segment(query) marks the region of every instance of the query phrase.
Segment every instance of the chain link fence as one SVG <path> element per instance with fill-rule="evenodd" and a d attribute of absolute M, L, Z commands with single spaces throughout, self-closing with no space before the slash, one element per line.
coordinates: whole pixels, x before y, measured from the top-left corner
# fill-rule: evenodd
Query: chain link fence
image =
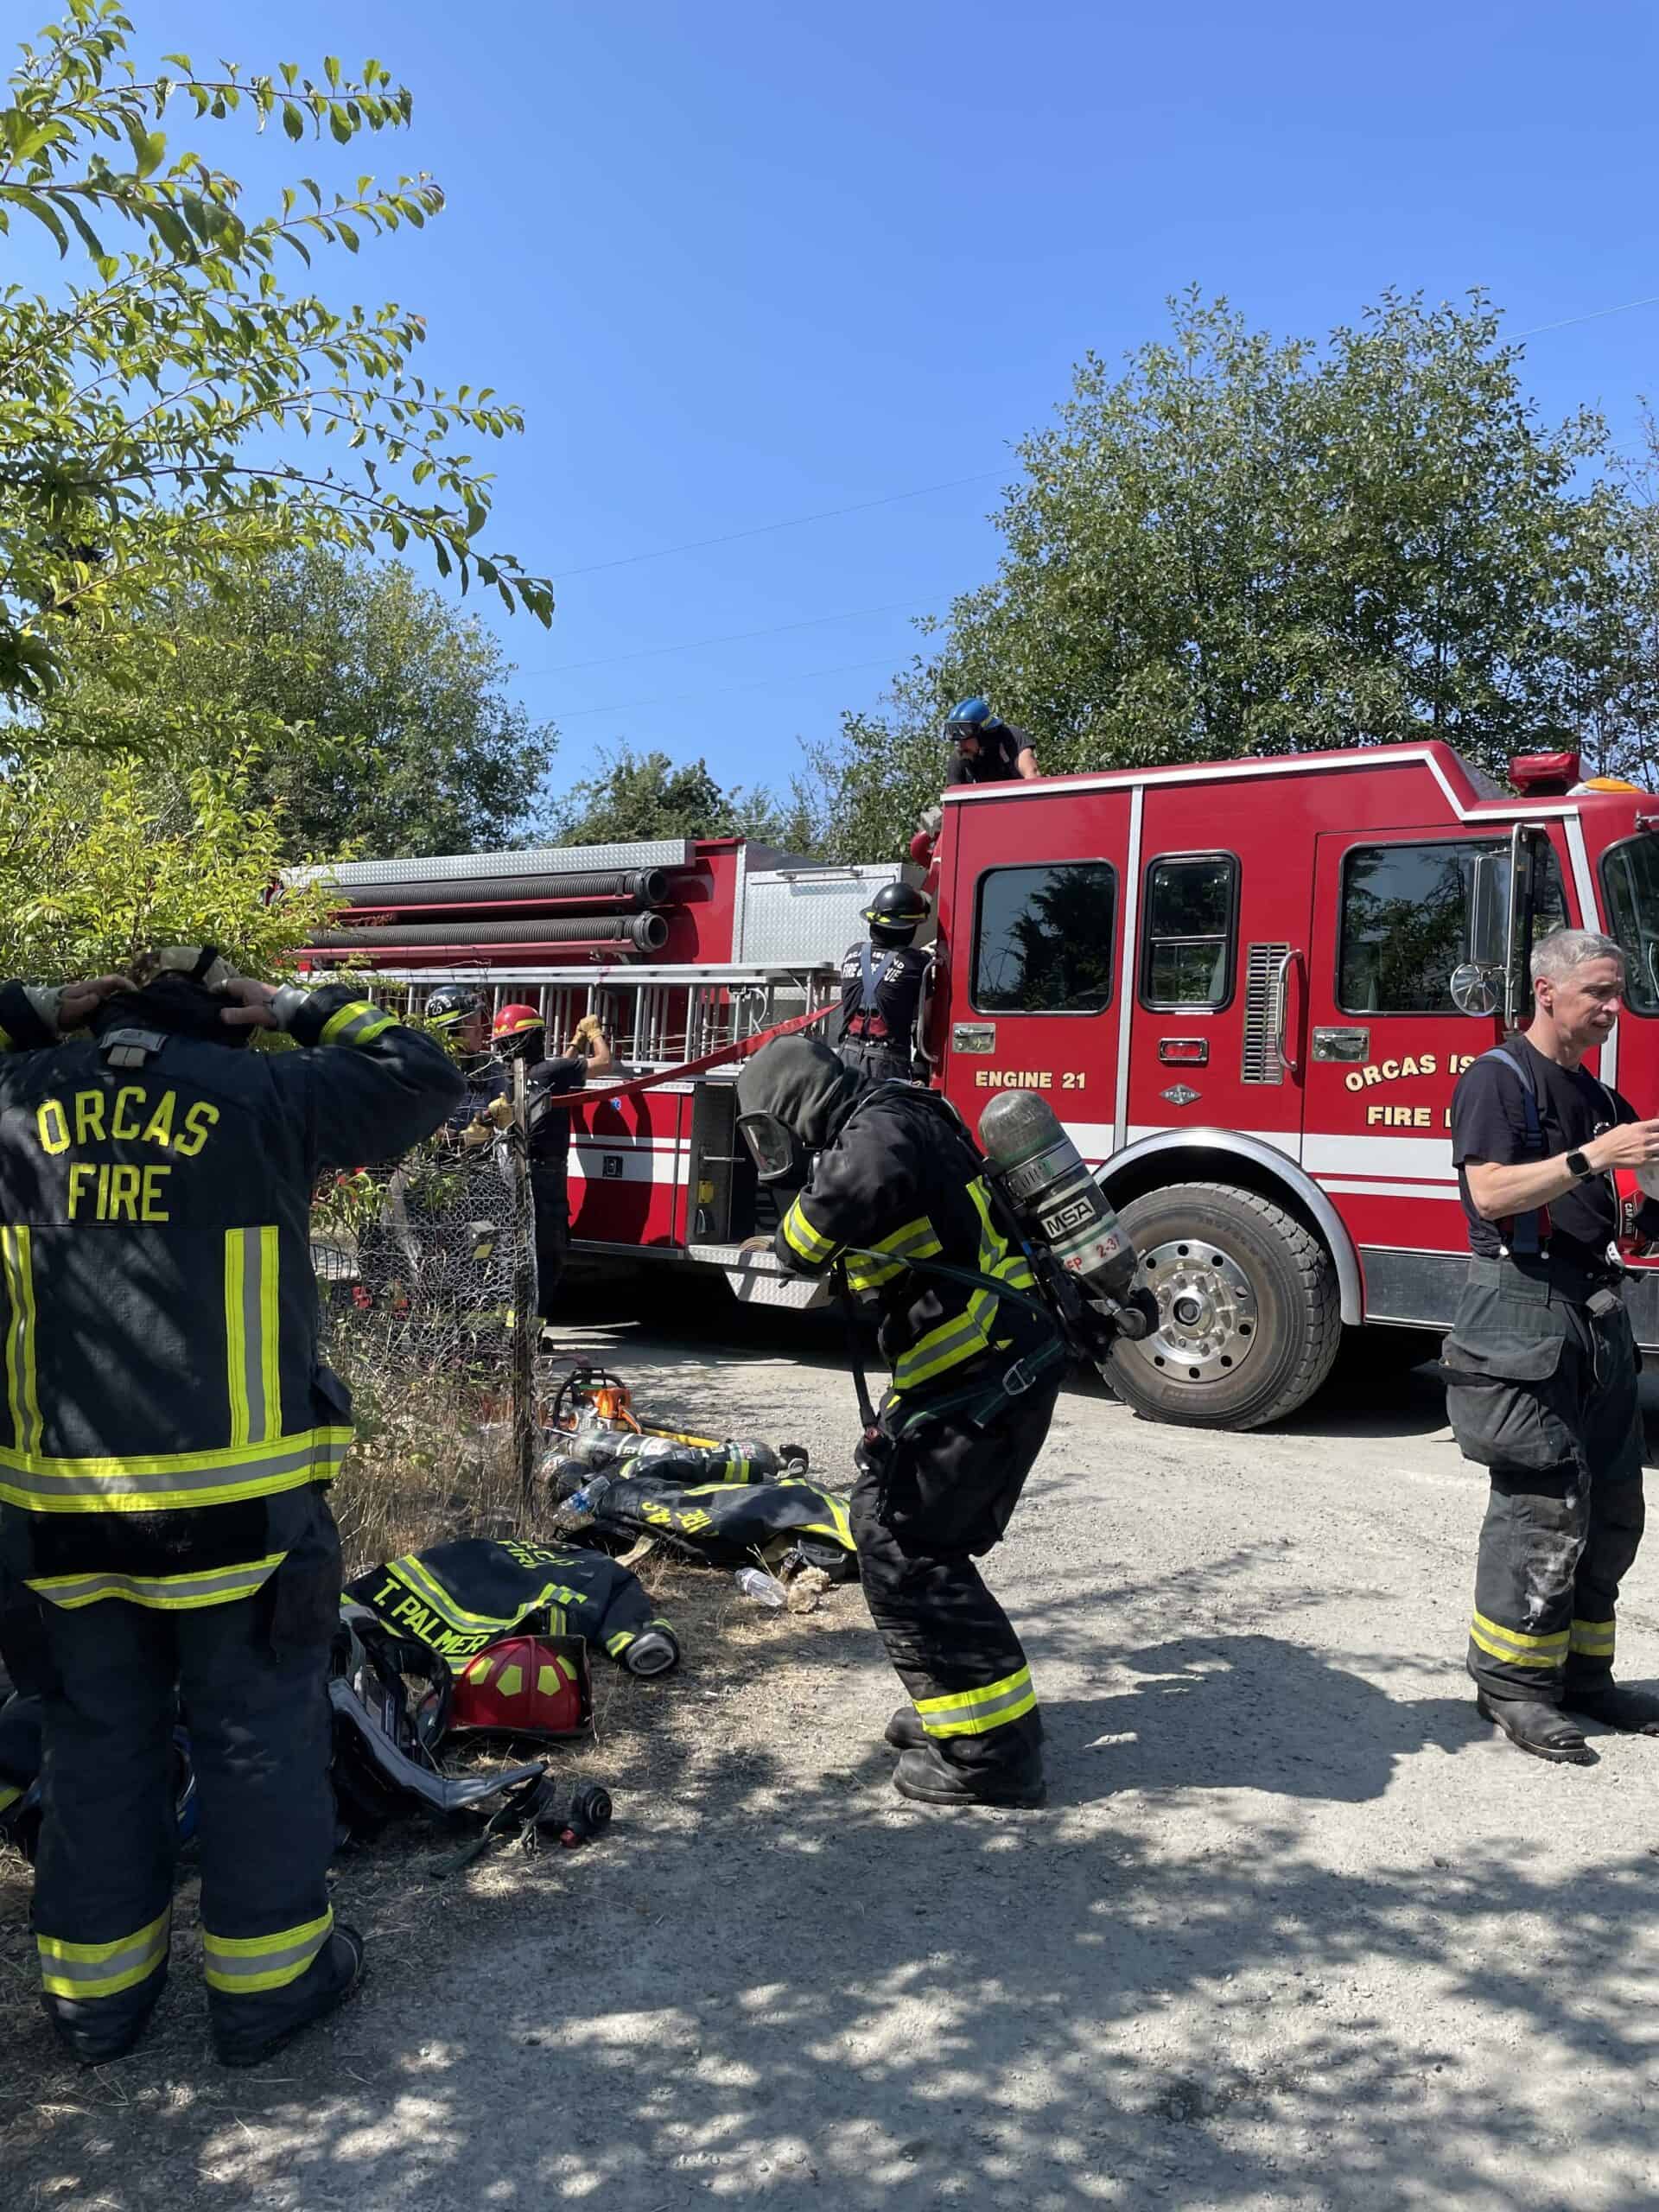
<path fill-rule="evenodd" d="M 533 1206 L 524 1148 L 521 1065 L 516 1124 L 487 1144 L 467 1150 L 445 1131 L 394 1162 L 327 1177 L 314 1194 L 310 1248 L 322 1307 L 325 1356 L 353 1388 L 359 1435 L 336 1494 L 348 1556 L 385 1555 L 442 1532 L 492 1533 L 523 1519 L 540 1438 L 536 1392 L 537 1301 Z"/>

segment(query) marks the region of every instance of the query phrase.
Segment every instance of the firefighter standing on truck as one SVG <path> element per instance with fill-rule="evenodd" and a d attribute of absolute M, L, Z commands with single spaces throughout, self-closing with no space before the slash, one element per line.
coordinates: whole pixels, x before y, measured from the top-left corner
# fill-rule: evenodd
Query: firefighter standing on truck
<path fill-rule="evenodd" d="M 64 2046 L 89 2065 L 120 2056 L 140 2035 L 168 1974 L 175 1834 L 169 1751 L 178 1702 L 189 1725 L 200 1796 L 203 1946 L 213 2041 L 225 2063 L 251 2064 L 346 1998 L 361 1973 L 362 1941 L 333 1922 L 326 1875 L 334 1837 L 327 1669 L 340 1595 L 340 1548 L 324 1491 L 352 1438 L 349 1393 L 321 1361 L 308 1211 L 316 1173 L 403 1150 L 434 1130 L 461 1086 L 442 1048 L 337 983 L 310 993 L 235 978 L 210 946 L 151 955 L 127 977 L 45 992 L 0 986 L 0 1249 L 7 1386 L 0 1427 L 0 1573 L 34 1591 L 43 1622 L 44 1803 L 33 1910 L 46 2009 Z M 245 1051 L 255 1027 L 283 1029 L 302 1050 Z"/>
<path fill-rule="evenodd" d="M 524 1001 L 504 1005 L 495 1016 L 493 1033 L 499 1078 L 495 1100 L 485 1108 L 474 1128 L 500 1130 L 511 1121 L 511 1065 L 516 1059 L 525 1060 L 529 1165 L 535 1222 L 538 1313 L 548 1320 L 568 1257 L 569 1241 L 568 1177 L 571 1110 L 553 1102 L 575 1096 L 591 1075 L 609 1071 L 615 1063 L 596 1015 L 588 1015 L 575 1025 L 568 1054 L 545 1058 L 545 1023 L 539 1008 Z"/>
<path fill-rule="evenodd" d="M 1491 1470 L 1491 1493 L 1479 1545 L 1467 1662 L 1481 1713 L 1523 1751 L 1554 1763 L 1592 1764 L 1580 1723 L 1659 1735 L 1659 1696 L 1613 1681 L 1616 1601 L 1643 1535 L 1643 1441 L 1633 1335 L 1619 1287 L 1618 1203 L 1611 1173 L 1659 1160 L 1659 1121 L 1638 1121 L 1631 1105 L 1581 1067 L 1583 1054 L 1607 1043 L 1620 1010 L 1625 965 L 1618 945 L 1597 933 L 1563 928 L 1540 940 L 1530 956 L 1535 1012 L 1527 1031 L 1477 1060 L 1459 1078 L 1452 1105 L 1452 1139 L 1472 1250 L 1467 1285 L 1443 1350 L 1450 1418 L 1465 1457 Z M 1647 1234 L 1659 1228 L 1659 1208 L 1645 1202 L 1638 1224 Z"/>
<path fill-rule="evenodd" d="M 861 1448 L 850 1515 L 866 1602 L 910 1700 L 889 1720 L 887 1739 L 902 1751 L 893 1779 L 901 1795 L 934 1803 L 1035 1806 L 1044 1802 L 1040 1718 L 1023 1648 L 974 1563 L 1001 1538 L 1050 1427 L 1065 1356 L 1058 1331 L 1046 1315 L 1002 1291 L 1034 1300 L 1037 1289 L 1022 1251 L 997 1225 L 976 1149 L 954 1110 L 935 1093 L 909 1085 L 870 1086 L 821 1041 L 797 1035 L 775 1040 L 749 1061 L 738 1078 L 739 1123 L 764 1181 L 801 1182 L 806 1150 L 818 1154 L 810 1182 L 785 1211 L 773 1249 L 786 1268 L 817 1275 L 843 1264 L 849 1289 L 879 1298 L 891 1386 Z M 978 1280 L 925 1272 L 929 1261 Z"/>
<path fill-rule="evenodd" d="M 931 908 L 924 894 L 900 881 L 884 886 L 861 917 L 868 925 L 868 938 L 849 948 L 841 965 L 842 998 L 837 1043 L 842 1058 L 850 1068 L 874 1081 L 912 1081 L 916 1074 L 918 1016 L 931 958 L 912 942 L 918 931 L 927 920 Z"/>

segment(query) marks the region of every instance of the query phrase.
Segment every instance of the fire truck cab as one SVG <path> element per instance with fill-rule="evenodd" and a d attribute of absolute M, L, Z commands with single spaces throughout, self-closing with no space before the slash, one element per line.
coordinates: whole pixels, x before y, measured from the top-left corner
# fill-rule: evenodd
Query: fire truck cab
<path fill-rule="evenodd" d="M 959 788 L 945 794 L 936 858 L 940 950 L 931 1046 L 944 1091 L 971 1124 L 995 1089 L 1021 1084 L 1048 1095 L 1141 1249 L 1163 1322 L 1157 1334 L 1115 1353 L 1114 1387 L 1138 1409 L 1165 1421 L 1245 1428 L 1290 1414 L 1325 1378 L 1345 1323 L 1445 1326 L 1453 1314 L 1468 1252 L 1448 1130 L 1451 1093 L 1460 1070 L 1528 1016 L 1527 957 L 1535 936 L 1567 923 L 1616 936 L 1628 956 L 1626 1012 L 1598 1069 L 1646 1113 L 1659 1103 L 1659 811 L 1634 787 L 1584 787 L 1571 754 L 1513 763 L 1516 790 L 1504 793 L 1443 743 Z M 1659 1280 L 1643 1268 L 1630 1287 L 1638 1340 L 1659 1344 Z"/>
<path fill-rule="evenodd" d="M 1114 1354 L 1113 1385 L 1137 1410 L 1167 1421 L 1246 1429 L 1293 1413 L 1325 1379 L 1345 1325 L 1445 1326 L 1455 1310 L 1467 1249 L 1447 1122 L 1458 1073 L 1529 1016 L 1528 952 L 1535 936 L 1565 923 L 1608 932 L 1627 954 L 1626 1011 L 1596 1071 L 1645 1114 L 1659 1108 L 1659 803 L 1630 785 L 1583 785 L 1571 753 L 1517 760 L 1506 792 L 1440 742 L 953 788 L 919 856 L 937 902 L 935 963 L 923 1034 L 935 1082 L 972 1127 L 995 1090 L 1026 1086 L 1047 1096 L 1134 1235 L 1160 1309 L 1158 1333 Z M 592 1085 L 574 1114 L 570 1179 L 574 1255 L 601 1264 L 629 1256 L 720 1271 L 742 1298 L 804 1304 L 819 1294 L 739 1246 L 771 1217 L 735 1135 L 734 1047 L 782 1020 L 835 1004 L 838 963 L 889 863 L 837 869 L 715 840 L 344 867 L 352 924 L 319 940 L 307 963 L 365 962 L 414 995 L 464 975 L 543 1006 L 556 1040 L 583 1010 L 601 1009 L 623 1060 L 652 1086 Z M 1659 1272 L 1637 1263 L 1629 1294 L 1638 1342 L 1659 1351 Z"/>

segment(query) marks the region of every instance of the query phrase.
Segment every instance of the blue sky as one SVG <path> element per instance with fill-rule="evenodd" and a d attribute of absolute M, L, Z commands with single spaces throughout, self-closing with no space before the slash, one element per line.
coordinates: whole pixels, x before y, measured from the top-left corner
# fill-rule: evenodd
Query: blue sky
<path fill-rule="evenodd" d="M 803 738 L 832 735 L 842 707 L 870 704 L 914 645 L 909 620 L 983 579 L 995 559 L 989 510 L 1014 439 L 1047 416 L 1086 347 L 1114 358 L 1160 328 L 1165 296 L 1194 280 L 1274 331 L 1319 333 L 1390 285 L 1444 296 L 1485 284 L 1522 331 L 1659 293 L 1652 92 L 1659 38 L 1650 6 L 1259 4 L 1084 5 L 1065 0 L 842 0 L 839 6 L 607 0 L 457 9 L 451 0 L 296 0 L 270 12 L 183 0 L 130 0 L 143 44 L 258 65 L 374 53 L 416 92 L 414 131 L 346 161 L 307 149 L 321 175 L 423 167 L 449 190 L 443 222 L 322 269 L 336 296 L 397 297 L 429 315 L 430 373 L 491 383 L 526 406 L 529 434 L 501 449 L 495 541 L 562 582 L 554 629 L 503 622 L 525 703 L 561 724 L 560 782 L 617 741 L 706 758 L 726 780 L 784 779 Z M 1592 401 L 1633 430 L 1639 392 L 1659 394 L 1659 305 L 1539 334 L 1528 347 L 1530 381 L 1548 413 Z M 255 148 L 232 125 L 200 141 L 250 184 L 296 167 L 285 140 Z M 937 485 L 922 496 L 690 553 L 629 556 Z"/>

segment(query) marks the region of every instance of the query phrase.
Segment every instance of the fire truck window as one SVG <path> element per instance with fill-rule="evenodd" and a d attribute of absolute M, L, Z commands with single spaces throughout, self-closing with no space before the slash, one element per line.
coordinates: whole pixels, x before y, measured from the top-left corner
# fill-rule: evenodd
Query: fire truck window
<path fill-rule="evenodd" d="M 1110 1004 L 1116 891 L 1116 871 L 1105 862 L 1088 861 L 993 870 L 981 879 L 973 978 L 973 1003 L 984 1012 L 1094 1013 Z"/>
<path fill-rule="evenodd" d="M 1602 863 L 1603 883 L 1613 934 L 1626 955 L 1625 1002 L 1632 1012 L 1647 1016 L 1659 1014 L 1659 840 L 1643 835 L 1612 848 Z"/>
<path fill-rule="evenodd" d="M 1206 855 L 1154 861 L 1147 871 L 1141 984 L 1142 998 L 1154 1008 L 1220 1007 L 1230 995 L 1237 862 L 1230 855 Z"/>
<path fill-rule="evenodd" d="M 1483 853 L 1501 852 L 1497 892 L 1501 912 L 1508 906 L 1508 851 L 1486 841 L 1447 840 L 1429 843 L 1357 847 L 1344 856 L 1338 988 L 1338 1005 L 1347 1013 L 1456 1013 L 1448 988 L 1452 971 L 1471 957 L 1471 891 L 1476 858 Z M 1533 918 L 1535 938 L 1567 922 L 1560 873 L 1552 852 L 1546 858 Z"/>

